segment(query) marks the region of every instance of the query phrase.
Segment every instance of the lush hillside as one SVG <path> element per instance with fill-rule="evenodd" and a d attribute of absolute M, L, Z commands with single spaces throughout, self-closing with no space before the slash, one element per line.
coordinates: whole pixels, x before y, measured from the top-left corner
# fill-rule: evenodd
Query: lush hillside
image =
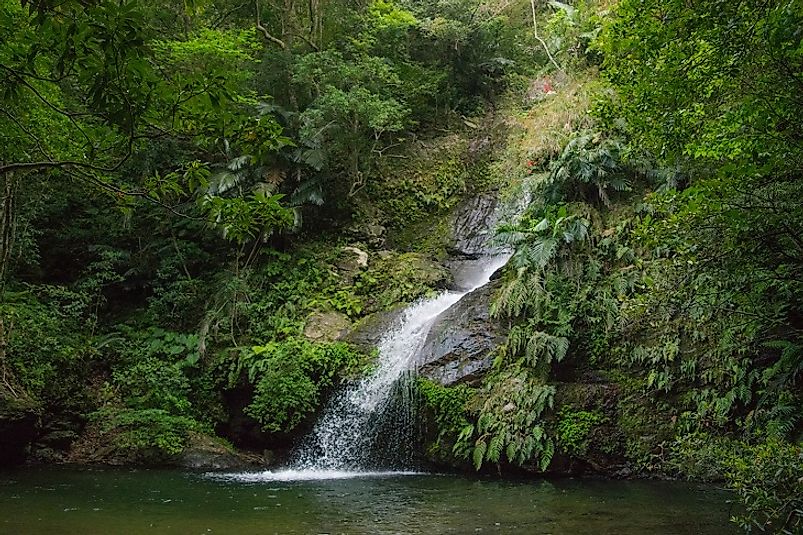
<path fill-rule="evenodd" d="M 419 381 L 426 417 L 427 454 L 433 461 L 465 469 L 725 479 L 745 504 L 736 521 L 744 528 L 793 532 L 802 528 L 801 375 L 803 368 L 803 43 L 803 5 L 799 0 L 759 3 L 659 0 L 549 2 L 457 0 L 259 3 L 222 0 L 116 2 L 0 0 L 0 294 L 0 462 L 192 463 L 202 454 L 221 463 L 270 463 L 310 427 L 333 388 L 371 368 L 372 350 L 346 334 L 381 325 L 386 312 L 452 284 L 450 219 L 462 201 L 491 191 L 520 212 L 496 230 L 514 255 L 494 285 L 487 320 L 505 341 L 490 350 L 494 363 L 482 376 L 459 386 Z"/>

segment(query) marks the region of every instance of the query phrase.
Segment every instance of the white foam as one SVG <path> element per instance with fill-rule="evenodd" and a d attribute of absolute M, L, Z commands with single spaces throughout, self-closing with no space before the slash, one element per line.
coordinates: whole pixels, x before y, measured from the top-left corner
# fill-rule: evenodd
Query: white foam
<path fill-rule="evenodd" d="M 407 471 L 359 471 L 315 469 L 303 469 L 299 470 L 287 469 L 287 470 L 252 472 L 222 473 L 208 472 L 203 476 L 212 479 L 251 483 L 260 482 L 284 482 L 353 479 L 378 478 L 425 475 L 425 472 Z"/>
<path fill-rule="evenodd" d="M 394 385 L 404 374 L 416 366 L 415 358 L 425 343 L 429 331 L 440 315 L 458 302 L 466 295 L 488 283 L 492 275 L 508 261 L 510 254 L 506 253 L 471 260 L 465 283 L 468 287 L 460 291 L 446 291 L 428 299 L 423 299 L 407 308 L 393 327 L 386 332 L 379 344 L 379 355 L 376 368 L 373 373 L 343 390 L 330 401 L 318 422 L 290 463 L 291 471 L 315 473 L 357 473 L 351 470 L 372 465 L 368 461 L 369 447 L 379 430 L 377 416 L 382 414 L 391 400 Z M 399 418 L 397 428 L 403 430 L 411 426 L 413 418 L 410 413 Z M 410 439 L 401 432 L 395 441 L 399 451 Z M 413 408 L 412 400 L 404 400 L 409 413 Z M 396 467 L 410 463 L 395 463 Z"/>

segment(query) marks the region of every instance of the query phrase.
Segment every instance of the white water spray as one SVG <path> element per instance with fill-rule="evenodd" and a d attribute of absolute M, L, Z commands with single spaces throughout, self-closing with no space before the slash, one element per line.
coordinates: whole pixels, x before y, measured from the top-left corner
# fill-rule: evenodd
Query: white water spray
<path fill-rule="evenodd" d="M 297 451 L 286 469 L 255 473 L 221 474 L 215 476 L 250 481 L 295 481 L 416 475 L 414 457 L 417 420 L 414 410 L 417 404 L 413 397 L 413 382 L 403 377 L 416 371 L 417 359 L 437 318 L 468 294 L 487 284 L 494 272 L 506 264 L 511 255 L 491 245 L 488 235 L 496 220 L 493 201 L 477 197 L 474 209 L 465 212 L 455 223 L 455 233 L 463 238 L 458 249 L 464 257 L 451 266 L 461 290 L 445 291 L 429 299 L 420 300 L 403 311 L 393 327 L 385 333 L 378 346 L 379 354 L 375 370 L 369 375 L 345 388 L 331 399 L 318 422 Z"/>
<path fill-rule="evenodd" d="M 443 292 L 433 298 L 420 301 L 406 309 L 393 329 L 386 333 L 379 345 L 379 355 L 376 369 L 373 373 L 337 394 L 329 404 L 312 432 L 295 456 L 290 468 L 297 473 L 323 471 L 334 474 L 350 471 L 384 468 L 410 468 L 403 465 L 410 459 L 399 458 L 399 452 L 411 449 L 410 437 L 401 432 L 396 440 L 378 436 L 380 429 L 411 427 L 414 416 L 408 410 L 406 414 L 395 413 L 391 422 L 382 422 L 394 395 L 394 387 L 404 375 L 414 369 L 416 356 L 420 351 L 435 320 L 464 296 L 488 283 L 492 274 L 508 261 L 508 254 L 481 257 L 468 263 L 463 272 L 464 290 Z M 378 438 L 382 439 L 382 452 L 371 451 Z M 413 404 L 411 399 L 402 399 L 402 403 L 409 410 Z M 403 391 L 399 393 L 404 397 L 407 392 Z"/>
<path fill-rule="evenodd" d="M 394 391 L 405 374 L 414 371 L 417 356 L 425 343 L 428 333 L 438 317 L 468 294 L 488 283 L 492 275 L 508 261 L 510 254 L 495 254 L 468 261 L 461 268 L 461 291 L 445 291 L 432 298 L 422 300 L 408 307 L 379 343 L 379 355 L 375 370 L 368 376 L 347 387 L 331 400 L 311 433 L 304 442 L 287 469 L 254 473 L 218 474 L 214 476 L 253 482 L 262 481 L 295 481 L 416 475 L 421 473 L 413 470 L 405 453 L 413 453 L 410 432 L 415 424 L 412 409 L 414 405 L 409 388 Z M 394 396 L 400 397 L 401 410 L 388 413 Z M 393 436 L 386 436 L 400 430 Z"/>

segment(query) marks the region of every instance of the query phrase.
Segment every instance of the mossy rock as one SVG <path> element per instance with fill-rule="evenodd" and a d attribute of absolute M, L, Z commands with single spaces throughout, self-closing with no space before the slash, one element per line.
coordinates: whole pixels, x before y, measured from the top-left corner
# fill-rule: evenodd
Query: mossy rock
<path fill-rule="evenodd" d="M 451 272 L 444 266 L 426 255 L 418 253 L 397 253 L 390 251 L 380 256 L 362 276 L 359 282 L 367 301 L 366 312 L 386 311 L 401 303 L 410 303 L 434 290 L 447 288 L 452 282 Z"/>
<path fill-rule="evenodd" d="M 364 352 L 371 352 L 376 348 L 384 335 L 393 325 L 399 319 L 405 308 L 405 305 L 401 304 L 388 310 L 376 312 L 361 319 L 346 336 L 344 340 L 354 345 Z"/>
<path fill-rule="evenodd" d="M 18 464 L 23 462 L 27 456 L 30 444 L 34 439 L 40 406 L 31 400 L 14 398 L 4 395 L 0 391 L 0 443 L 0 466 Z"/>
<path fill-rule="evenodd" d="M 612 477 L 628 477 L 634 474 L 635 468 L 629 461 L 627 454 L 627 437 L 619 423 L 619 408 L 621 401 L 621 387 L 614 383 L 560 383 L 556 385 L 555 410 L 550 418 L 549 424 L 550 434 L 556 437 L 558 446 L 549 471 L 555 473 L 597 473 Z M 568 433 L 573 436 L 563 436 Z"/>
<path fill-rule="evenodd" d="M 232 445 L 220 438 L 200 433 L 191 433 L 183 452 L 172 459 L 171 463 L 183 468 L 195 470 L 232 470 L 259 467 L 265 467 L 271 464 L 273 457 L 269 451 L 262 455 L 248 454 L 237 451 Z"/>
<path fill-rule="evenodd" d="M 304 331 L 304 336 L 309 340 L 315 342 L 330 342 L 338 340 L 347 335 L 351 328 L 351 322 L 346 315 L 338 312 L 330 311 L 328 312 L 317 312 L 310 315 L 305 322 Z"/>

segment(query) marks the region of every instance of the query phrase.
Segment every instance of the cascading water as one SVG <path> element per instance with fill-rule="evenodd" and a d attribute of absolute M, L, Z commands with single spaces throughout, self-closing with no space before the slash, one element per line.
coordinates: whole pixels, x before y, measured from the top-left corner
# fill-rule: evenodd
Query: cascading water
<path fill-rule="evenodd" d="M 412 474 L 416 423 L 411 381 L 403 378 L 415 371 L 416 358 L 425 344 L 427 336 L 438 317 L 468 294 L 487 284 L 493 274 L 509 260 L 510 254 L 490 246 L 488 232 L 493 225 L 495 201 L 477 197 L 477 206 L 455 221 L 455 233 L 462 238 L 458 250 L 462 257 L 452 267 L 459 290 L 445 291 L 432 298 L 422 300 L 405 309 L 391 330 L 385 333 L 378 346 L 379 352 L 375 370 L 368 376 L 345 388 L 331 399 L 313 430 L 296 452 L 288 468 L 273 472 L 223 475 L 249 481 L 266 480 L 283 481 Z"/>
<path fill-rule="evenodd" d="M 412 429 L 414 416 L 412 412 L 413 406 L 409 390 L 399 383 L 400 379 L 415 367 L 415 358 L 422 347 L 429 331 L 438 316 L 455 304 L 464 296 L 489 282 L 491 275 L 508 261 L 509 255 L 500 254 L 480 257 L 463 266 L 462 278 L 465 289 L 458 291 L 446 291 L 430 299 L 420 301 L 406 309 L 394 328 L 385 334 L 379 345 L 379 355 L 376 369 L 373 373 L 337 394 L 329 404 L 312 432 L 297 453 L 290 468 L 301 471 L 355 471 L 371 469 L 409 469 L 411 437 L 406 431 Z M 383 425 L 395 395 L 401 397 L 388 425 Z M 389 429 L 401 430 L 396 439 L 380 436 L 379 431 Z M 374 446 L 380 442 L 383 450 L 378 454 Z"/>

